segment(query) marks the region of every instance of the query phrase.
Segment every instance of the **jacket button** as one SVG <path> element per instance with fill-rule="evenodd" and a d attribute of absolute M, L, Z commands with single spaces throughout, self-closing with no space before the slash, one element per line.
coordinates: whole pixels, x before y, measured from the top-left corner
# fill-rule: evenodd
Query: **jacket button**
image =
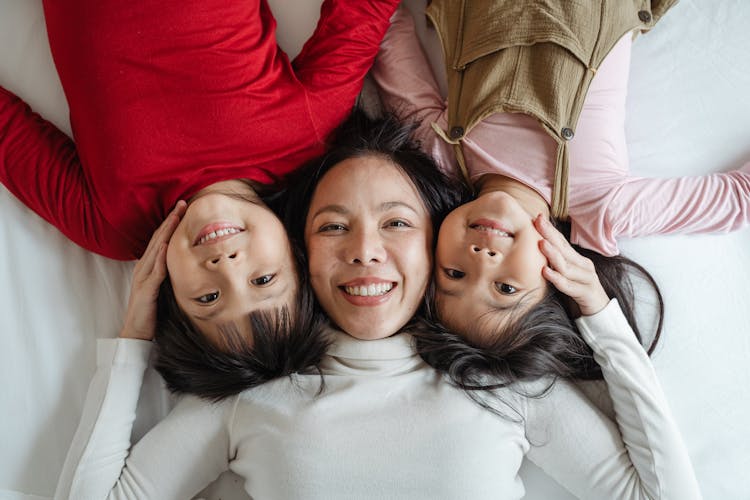
<path fill-rule="evenodd" d="M 451 139 L 456 140 L 464 136 L 464 128 L 460 126 L 454 126 L 456 127 L 452 127 L 449 134 Z"/>
<path fill-rule="evenodd" d="M 650 12 L 646 10 L 642 10 L 638 12 L 638 18 L 644 23 L 650 23 L 652 19 L 652 16 Z"/>
<path fill-rule="evenodd" d="M 573 139 L 574 135 L 574 134 L 573 130 L 567 127 L 566 127 L 561 130 L 561 132 L 562 138 L 569 141 L 569 140 Z"/>

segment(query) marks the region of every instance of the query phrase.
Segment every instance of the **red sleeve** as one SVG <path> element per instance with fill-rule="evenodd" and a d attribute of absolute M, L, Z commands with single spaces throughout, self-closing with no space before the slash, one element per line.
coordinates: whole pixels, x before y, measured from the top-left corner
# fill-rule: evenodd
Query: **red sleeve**
<path fill-rule="evenodd" d="M 310 114 L 318 130 L 319 136 L 324 137 L 349 114 L 362 87 L 365 76 L 369 70 L 379 49 L 380 43 L 390 23 L 390 18 L 399 4 L 399 0 L 326 0 L 321 7 L 321 15 L 316 29 L 293 62 L 296 76 L 307 91 Z"/>
<path fill-rule="evenodd" d="M 86 176 L 78 158 L 74 143 L 67 135 L 32 111 L 25 103 L 0 86 L 0 182 L 26 205 L 44 219 L 56 227 L 70 239 L 82 247 L 111 258 L 126 260 L 137 257 L 132 253 L 133 244 L 125 239 L 106 222 L 98 211 L 89 191 Z"/>

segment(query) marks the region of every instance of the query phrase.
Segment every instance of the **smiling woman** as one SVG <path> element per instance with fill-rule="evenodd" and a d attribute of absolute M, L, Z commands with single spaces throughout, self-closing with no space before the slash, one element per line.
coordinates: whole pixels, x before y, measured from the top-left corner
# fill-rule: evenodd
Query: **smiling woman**
<path fill-rule="evenodd" d="M 288 182 L 286 220 L 292 238 L 306 247 L 310 281 L 319 304 L 335 325 L 348 335 L 363 340 L 382 339 L 398 333 L 415 315 L 422 305 L 430 281 L 436 230 L 445 215 L 467 193 L 463 187 L 443 174 L 411 139 L 412 126 L 402 124 L 391 115 L 373 121 L 361 111 L 357 111 L 339 128 L 328 155 L 302 169 Z"/>
<path fill-rule="evenodd" d="M 337 164 L 321 178 L 311 201 L 305 229 L 311 284 L 322 307 L 337 326 L 354 337 L 365 340 L 387 337 L 398 331 L 415 314 L 425 292 L 431 274 L 432 250 L 432 225 L 429 214 L 416 189 L 404 172 L 385 157 L 372 155 L 347 159 Z"/>

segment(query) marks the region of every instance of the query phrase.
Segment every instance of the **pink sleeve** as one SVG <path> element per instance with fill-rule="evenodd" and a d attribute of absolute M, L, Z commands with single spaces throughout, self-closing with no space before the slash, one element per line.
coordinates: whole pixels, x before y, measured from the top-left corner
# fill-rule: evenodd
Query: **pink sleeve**
<path fill-rule="evenodd" d="M 111 227 L 98 211 L 88 189 L 87 179 L 79 161 L 75 146 L 69 137 L 30 109 L 25 103 L 0 86 L 0 182 L 26 205 L 44 219 L 56 227 L 70 239 L 82 247 L 109 257 L 126 260 L 137 257 L 132 253 L 133 243 L 124 238 Z"/>
<path fill-rule="evenodd" d="M 321 15 L 316 29 L 293 62 L 296 76 L 307 91 L 311 117 L 318 126 L 318 133 L 324 137 L 349 114 L 363 85 L 364 79 L 374 60 L 383 37 L 390 23 L 390 18 L 398 4 L 399 0 L 326 0 L 321 7 Z"/>
<path fill-rule="evenodd" d="M 617 253 L 616 238 L 676 233 L 686 234 L 707 233 L 725 233 L 750 225 L 750 162 L 739 170 L 700 176 L 662 179 L 656 178 L 627 178 L 599 199 L 598 208 L 594 209 L 594 204 L 588 211 L 592 217 L 583 227 L 576 227 L 572 235 L 574 242 L 590 247 L 609 255 Z M 595 211 L 601 214 L 596 221 Z M 601 211 L 603 204 L 607 208 Z"/>
<path fill-rule="evenodd" d="M 429 63 L 416 34 L 413 18 L 405 7 L 400 7 L 393 16 L 391 26 L 386 34 L 371 73 L 377 85 L 383 103 L 387 109 L 395 113 L 404 121 L 421 120 L 421 125 L 415 134 L 421 142 L 425 151 L 433 154 L 438 137 L 432 128 L 432 123 L 439 122 L 445 129 L 448 123 L 444 123 L 445 104 Z"/>

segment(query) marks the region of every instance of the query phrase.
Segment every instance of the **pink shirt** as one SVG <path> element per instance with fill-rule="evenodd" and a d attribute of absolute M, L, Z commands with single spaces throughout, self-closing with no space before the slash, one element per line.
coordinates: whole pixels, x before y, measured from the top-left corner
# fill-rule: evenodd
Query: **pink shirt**
<path fill-rule="evenodd" d="M 631 237 L 652 234 L 726 232 L 748 225 L 750 221 L 750 162 L 737 171 L 682 178 L 644 178 L 630 175 L 624 128 L 626 95 L 632 37 L 626 35 L 618 43 L 604 61 L 592 82 L 580 116 L 574 139 L 570 141 L 569 208 L 572 242 L 606 255 L 615 255 L 619 252 L 616 240 L 619 236 Z M 458 176 L 459 170 L 452 145 L 444 141 L 432 127 L 447 130 L 447 107 L 415 32 L 412 17 L 403 9 L 399 9 L 383 42 L 373 70 L 384 104 L 404 118 L 423 120 L 417 132 L 425 150 L 433 155 L 443 170 Z M 535 190 L 550 203 L 557 145 L 534 117 L 515 113 L 497 113 L 487 117 L 464 136 L 463 149 L 467 168 L 473 181 L 488 173 L 500 174 L 519 180 Z"/>

